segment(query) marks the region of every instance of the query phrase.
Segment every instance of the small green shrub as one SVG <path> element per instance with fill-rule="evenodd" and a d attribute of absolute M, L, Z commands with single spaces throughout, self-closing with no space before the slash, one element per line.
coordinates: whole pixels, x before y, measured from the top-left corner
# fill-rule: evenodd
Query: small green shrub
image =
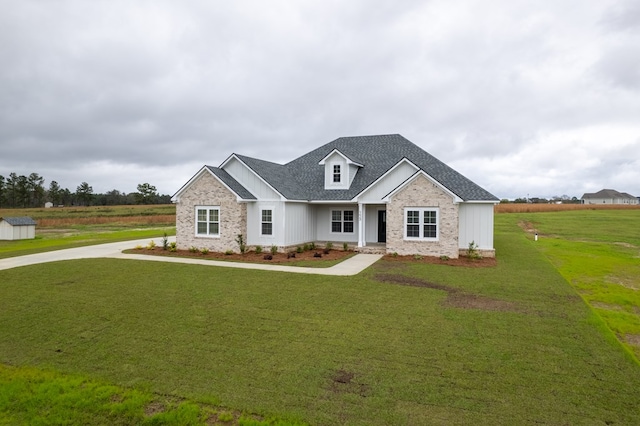
<path fill-rule="evenodd" d="M 243 234 L 238 234 L 236 240 L 237 244 L 238 242 L 240 252 L 241 254 L 245 254 L 246 250 L 246 244 L 244 240 Z"/>
<path fill-rule="evenodd" d="M 348 243 L 346 242 L 344 242 L 343 245 L 343 249 L 344 251 L 348 251 L 349 249 Z"/>
<path fill-rule="evenodd" d="M 260 245 L 255 247 L 255 253 L 257 254 L 261 254 L 263 250 L 262 245 L 261 247 Z"/>
<path fill-rule="evenodd" d="M 163 234 L 162 243 L 163 250 L 167 250 L 169 247 L 169 243 L 167 234 L 166 232 Z"/>
<path fill-rule="evenodd" d="M 471 259 L 481 259 L 482 257 L 479 251 L 478 252 L 478 247 L 475 241 L 471 241 L 468 246 L 467 253 L 467 257 Z"/>
<path fill-rule="evenodd" d="M 169 245 L 169 251 L 172 252 L 176 252 L 177 250 L 177 243 L 175 242 L 171 242 Z"/>
<path fill-rule="evenodd" d="M 274 245 L 273 244 L 270 248 L 270 251 L 272 255 L 275 255 L 278 251 L 278 247 Z"/>
<path fill-rule="evenodd" d="M 200 253 L 204 255 L 208 254 L 209 253 L 209 249 L 205 247 L 201 249 L 200 248 Z"/>
<path fill-rule="evenodd" d="M 304 249 L 303 251 L 303 247 L 299 246 L 296 248 L 296 252 L 299 253 L 303 253 Z"/>
<path fill-rule="evenodd" d="M 232 255 L 234 253 L 233 250 L 229 249 L 225 251 L 224 254 L 227 255 Z"/>
<path fill-rule="evenodd" d="M 423 258 L 423 256 L 418 254 L 414 254 L 413 257 L 416 260 L 422 260 Z"/>
<path fill-rule="evenodd" d="M 303 250 L 305 251 L 309 251 L 310 249 L 310 245 L 307 243 L 306 242 L 303 246 Z"/>
<path fill-rule="evenodd" d="M 156 246 L 156 244 L 154 240 L 151 240 L 147 246 L 148 251 L 149 250 L 153 250 Z"/>
<path fill-rule="evenodd" d="M 398 257 L 398 253 L 397 252 L 393 252 L 392 255 L 394 257 Z"/>
<path fill-rule="evenodd" d="M 442 255 L 441 257 L 440 255 L 440 260 L 446 261 L 450 260 L 450 257 L 446 255 Z"/>
<path fill-rule="evenodd" d="M 327 250 L 331 250 L 333 247 L 333 243 L 331 242 L 327 242 L 325 246 L 325 247 Z"/>
<path fill-rule="evenodd" d="M 136 245 L 135 249 L 138 250 L 142 250 L 143 248 L 143 246 L 141 245 Z"/>
<path fill-rule="evenodd" d="M 309 249 L 311 250 L 315 250 L 316 248 L 316 246 L 314 242 L 311 242 L 309 245 Z"/>
<path fill-rule="evenodd" d="M 193 253 L 197 253 L 199 251 L 197 247 L 193 246 L 192 245 L 189 249 L 189 252 Z"/>

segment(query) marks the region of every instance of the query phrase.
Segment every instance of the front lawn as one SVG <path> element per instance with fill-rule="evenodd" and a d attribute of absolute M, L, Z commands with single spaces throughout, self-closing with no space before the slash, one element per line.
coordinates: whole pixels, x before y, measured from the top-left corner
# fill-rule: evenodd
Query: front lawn
<path fill-rule="evenodd" d="M 71 375 L 80 375 L 131 390 L 150 392 L 156 398 L 187 402 L 205 412 L 208 406 L 224 407 L 227 411 L 319 424 L 640 424 L 640 366 L 518 226 L 516 216 L 496 219 L 497 265 L 490 267 L 474 268 L 411 262 L 381 261 L 356 277 L 330 277 L 127 260 L 99 259 L 61 262 L 0 271 L 0 363 L 20 368 L 31 366 Z M 28 423 L 18 399 L 0 398 L 0 412 L 11 413 Z M 135 422 L 119 417 L 121 425 Z M 142 417 L 149 406 L 137 409 Z"/>

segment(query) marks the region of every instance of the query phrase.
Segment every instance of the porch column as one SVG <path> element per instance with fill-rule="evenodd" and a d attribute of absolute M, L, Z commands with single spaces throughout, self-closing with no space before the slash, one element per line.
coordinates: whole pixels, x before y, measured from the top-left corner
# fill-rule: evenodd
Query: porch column
<path fill-rule="evenodd" d="M 364 247 L 366 242 L 365 241 L 365 234 L 364 236 L 365 230 L 365 215 L 362 203 L 358 203 L 358 225 L 359 223 L 358 230 L 358 247 Z"/>

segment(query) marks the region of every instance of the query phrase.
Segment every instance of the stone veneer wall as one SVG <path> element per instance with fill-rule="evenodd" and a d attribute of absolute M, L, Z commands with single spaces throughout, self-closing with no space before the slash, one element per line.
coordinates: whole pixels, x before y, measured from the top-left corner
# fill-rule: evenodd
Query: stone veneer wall
<path fill-rule="evenodd" d="M 235 195 L 224 186 L 215 178 L 208 173 L 203 173 L 198 179 L 194 181 L 180 197 L 176 209 L 176 232 L 177 248 L 182 249 L 187 249 L 191 247 L 204 248 L 217 252 L 224 252 L 229 249 L 239 253 L 239 247 L 236 239 L 238 234 L 243 234 L 246 241 L 247 231 L 246 219 L 247 215 L 247 207 L 245 203 L 238 203 Z M 198 237 L 195 233 L 195 206 L 220 206 L 220 237 Z"/>
<path fill-rule="evenodd" d="M 428 256 L 446 256 L 453 258 L 459 258 L 458 235 L 459 218 L 458 205 L 453 203 L 452 197 L 422 175 L 418 176 L 415 180 L 393 196 L 387 206 L 387 253 L 397 253 L 401 255 L 409 255 L 416 254 Z M 418 241 L 404 240 L 404 207 L 439 207 L 439 241 Z"/>

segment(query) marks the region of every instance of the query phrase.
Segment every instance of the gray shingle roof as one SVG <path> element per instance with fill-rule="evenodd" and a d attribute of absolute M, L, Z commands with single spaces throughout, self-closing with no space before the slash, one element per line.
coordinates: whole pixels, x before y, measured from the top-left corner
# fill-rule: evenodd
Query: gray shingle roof
<path fill-rule="evenodd" d="M 637 198 L 630 194 L 622 192 L 612 189 L 603 189 L 595 193 L 587 193 L 583 194 L 582 199 L 588 199 L 595 198 L 599 199 L 603 198 L 620 199 L 633 199 Z"/>
<path fill-rule="evenodd" d="M 351 200 L 404 158 L 410 161 L 449 190 L 465 201 L 497 201 L 499 199 L 400 135 L 382 135 L 339 138 L 312 151 L 284 165 L 269 162 L 239 155 L 236 156 L 289 200 Z M 356 175 L 349 189 L 341 190 L 324 190 L 324 167 L 318 164 L 324 157 L 336 149 L 349 158 L 363 165 Z"/>
<path fill-rule="evenodd" d="M 226 185 L 239 196 L 243 199 L 250 200 L 256 200 L 256 197 L 224 170 L 216 167 L 206 166 L 205 167 L 220 179 Z"/>
<path fill-rule="evenodd" d="M 0 220 L 3 220 L 13 226 L 24 226 L 37 225 L 37 222 L 35 221 L 30 217 L 0 217 Z"/>

